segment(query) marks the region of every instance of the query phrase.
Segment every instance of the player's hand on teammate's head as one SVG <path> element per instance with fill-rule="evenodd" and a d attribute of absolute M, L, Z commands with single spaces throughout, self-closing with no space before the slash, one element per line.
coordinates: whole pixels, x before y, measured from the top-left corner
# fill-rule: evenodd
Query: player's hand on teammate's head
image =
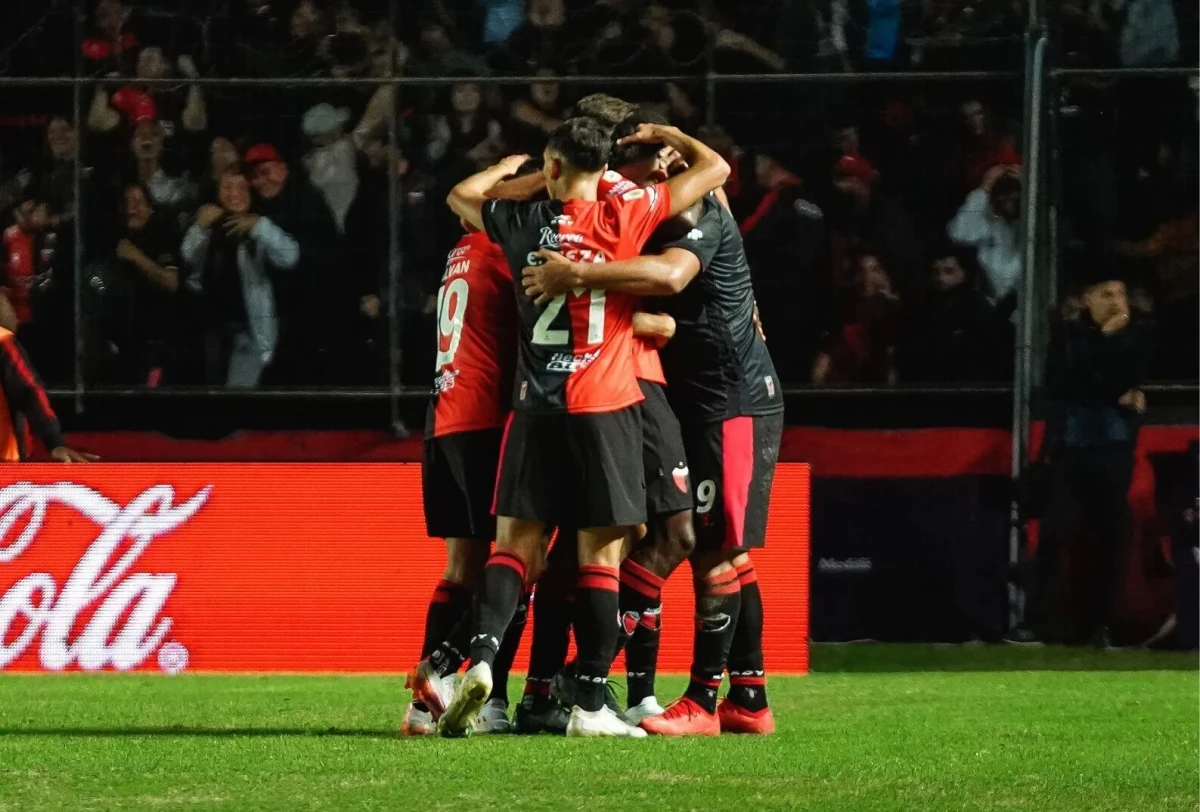
<path fill-rule="evenodd" d="M 497 165 L 505 170 L 505 175 L 514 175 L 530 157 L 527 153 L 526 154 L 511 155 L 502 159 Z"/>
<path fill-rule="evenodd" d="M 527 295 L 535 300 L 535 304 L 540 306 L 578 286 L 580 281 L 576 264 L 560 253 L 547 249 L 540 249 L 537 254 L 542 263 L 528 266 L 523 271 L 523 284 Z"/>
<path fill-rule="evenodd" d="M 661 143 L 663 140 L 663 131 L 667 128 L 662 125 L 647 123 L 642 123 L 634 133 L 624 137 L 619 140 L 618 144 L 622 146 L 630 144 L 650 144 Z"/>

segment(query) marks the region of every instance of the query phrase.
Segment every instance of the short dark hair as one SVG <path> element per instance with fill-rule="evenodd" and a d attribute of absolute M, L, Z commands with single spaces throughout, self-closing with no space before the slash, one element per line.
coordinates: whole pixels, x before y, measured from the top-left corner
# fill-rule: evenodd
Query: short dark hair
<path fill-rule="evenodd" d="M 543 159 L 540 157 L 530 157 L 515 172 L 512 177 L 519 178 L 536 173 L 540 173 L 543 169 Z"/>
<path fill-rule="evenodd" d="M 582 172 L 598 172 L 608 163 L 612 149 L 611 131 L 593 118 L 577 117 L 568 120 L 560 125 L 550 134 L 547 145 L 549 152 L 562 158 L 572 167 Z"/>
<path fill-rule="evenodd" d="M 635 111 L 635 105 L 610 95 L 602 93 L 596 93 L 584 97 L 575 104 L 574 115 L 587 117 L 595 119 L 614 128 Z"/>
<path fill-rule="evenodd" d="M 653 110 L 639 107 L 617 125 L 612 134 L 613 150 L 610 160 L 611 167 L 618 168 L 641 162 L 655 156 L 662 148 L 663 144 L 634 144 L 619 146 L 617 142 L 622 138 L 634 134 L 642 123 L 665 125 L 669 123 L 665 116 Z"/>

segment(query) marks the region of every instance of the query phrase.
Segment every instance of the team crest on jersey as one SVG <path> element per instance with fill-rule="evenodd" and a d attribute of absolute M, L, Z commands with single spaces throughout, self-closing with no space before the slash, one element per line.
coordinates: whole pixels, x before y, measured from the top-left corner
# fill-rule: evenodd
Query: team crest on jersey
<path fill-rule="evenodd" d="M 556 226 L 570 226 L 574 225 L 574 221 L 572 217 L 563 213 L 562 215 L 558 215 L 552 218 L 551 225 Z"/>
<path fill-rule="evenodd" d="M 685 238 L 690 241 L 697 241 L 703 238 L 703 232 L 697 228 L 692 228 L 688 233 Z"/>
<path fill-rule="evenodd" d="M 689 470 L 687 466 L 681 464 L 672 470 L 672 478 L 674 483 L 681 492 L 686 493 L 690 492 L 688 480 L 689 474 Z"/>
<path fill-rule="evenodd" d="M 435 394 L 451 390 L 455 387 L 457 378 L 459 374 L 459 370 L 446 370 L 436 377 L 434 383 L 434 392 Z"/>

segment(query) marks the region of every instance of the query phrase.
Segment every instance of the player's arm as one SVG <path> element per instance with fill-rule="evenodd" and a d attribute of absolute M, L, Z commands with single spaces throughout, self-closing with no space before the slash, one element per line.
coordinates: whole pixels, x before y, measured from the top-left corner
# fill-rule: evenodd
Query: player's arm
<path fill-rule="evenodd" d="M 642 124 L 636 133 L 621 139 L 621 144 L 640 143 L 652 144 L 661 143 L 678 151 L 688 166 L 686 170 L 670 178 L 665 184 L 670 196 L 670 216 L 674 216 L 689 208 L 708 193 L 722 186 L 730 174 L 730 167 L 719 154 L 700 141 L 671 126 L 652 124 Z"/>
<path fill-rule="evenodd" d="M 701 269 L 700 260 L 695 253 L 681 248 L 669 248 L 661 254 L 641 256 L 627 260 L 602 263 L 574 262 L 559 253 L 544 249 L 537 253 L 546 262 L 523 269 L 523 282 L 527 295 L 536 298 L 539 304 L 574 288 L 584 288 L 610 290 L 645 296 L 666 296 L 679 293 L 694 279 Z"/>
<path fill-rule="evenodd" d="M 538 170 L 526 175 L 501 181 L 486 191 L 487 199 L 498 199 L 518 201 L 527 201 L 536 195 L 544 191 L 546 187 L 544 174 Z"/>
<path fill-rule="evenodd" d="M 636 312 L 633 318 L 633 331 L 635 336 L 649 340 L 659 347 L 663 346 L 674 337 L 676 329 L 676 323 L 673 317 L 665 314 L 658 314 L 642 312 Z"/>
<path fill-rule="evenodd" d="M 498 163 L 462 181 L 451 190 L 447 199 L 447 203 L 455 215 L 475 228 L 483 231 L 484 227 L 482 208 L 489 200 L 488 191 L 504 178 L 513 174 L 528 160 L 529 156 L 525 155 L 508 156 Z"/>

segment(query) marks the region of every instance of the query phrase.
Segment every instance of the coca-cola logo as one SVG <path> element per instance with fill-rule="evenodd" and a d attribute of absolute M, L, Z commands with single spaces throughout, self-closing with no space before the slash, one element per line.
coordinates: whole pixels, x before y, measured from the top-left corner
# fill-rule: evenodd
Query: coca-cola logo
<path fill-rule="evenodd" d="M 172 618 L 160 616 L 178 578 L 172 573 L 129 573 L 131 569 L 153 540 L 171 533 L 192 518 L 208 500 L 213 486 L 206 487 L 185 501 L 175 504 L 175 489 L 169 485 L 152 486 L 123 506 L 86 486 L 67 482 L 44 485 L 21 481 L 0 489 L 0 582 L 7 582 L 3 569 L 14 565 L 29 548 L 39 541 L 50 505 L 65 505 L 94 523 L 100 529 L 60 588 L 51 573 L 30 572 L 11 585 L 0 599 L 0 669 L 7 667 L 40 638 L 38 654 L 43 669 L 62 670 L 73 664 L 84 670 L 135 668 L 161 646 L 171 628 Z M 186 665 L 186 648 L 181 655 L 173 643 L 167 660 Z M 79 631 L 71 637 L 80 618 L 93 606 L 94 610 Z"/>

